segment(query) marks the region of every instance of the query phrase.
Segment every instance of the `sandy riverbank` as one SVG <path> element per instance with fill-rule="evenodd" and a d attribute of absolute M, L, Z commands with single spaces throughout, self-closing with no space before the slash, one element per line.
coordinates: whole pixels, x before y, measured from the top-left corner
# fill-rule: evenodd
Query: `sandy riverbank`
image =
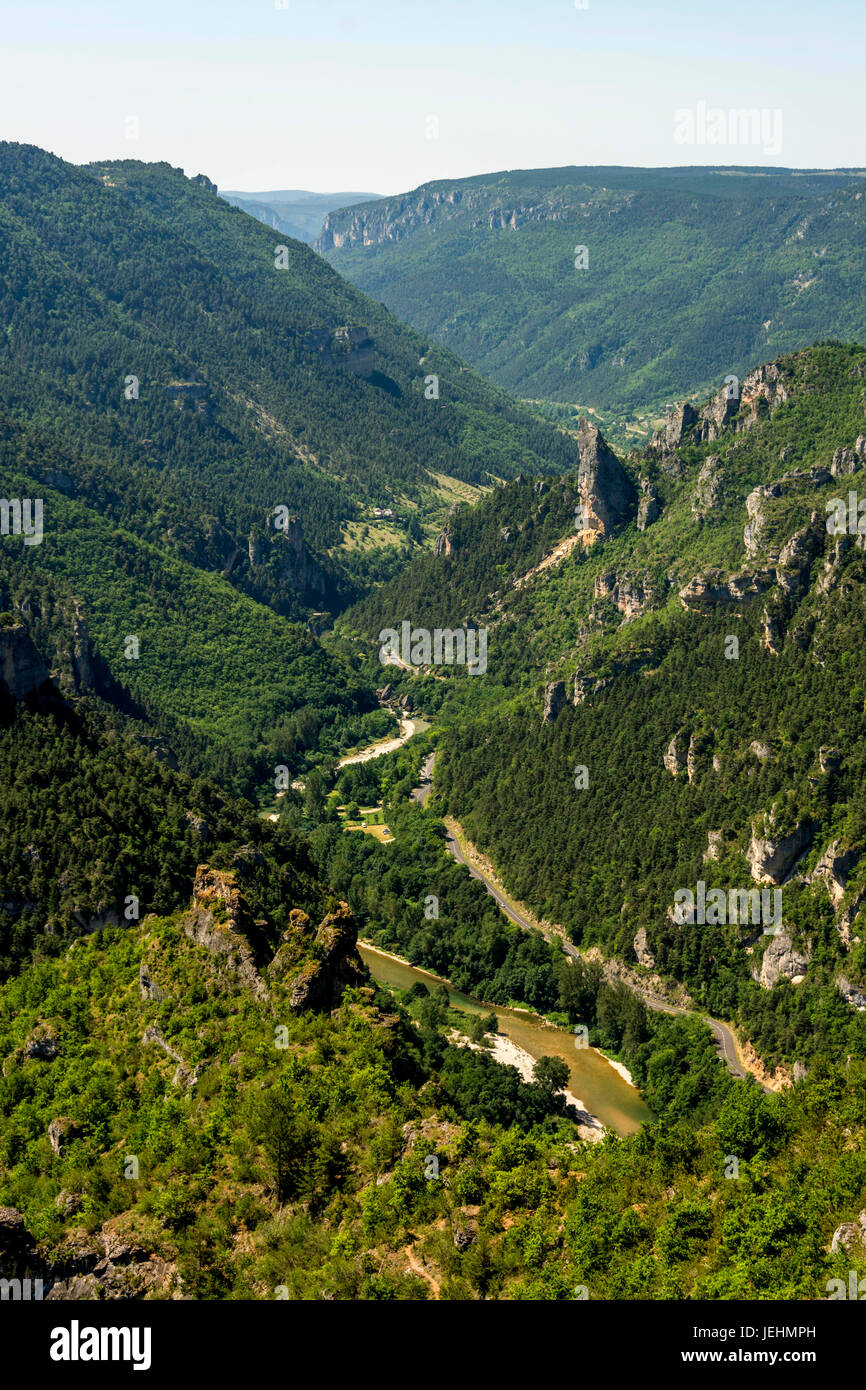
<path fill-rule="evenodd" d="M 628 1084 L 637 1089 L 631 1073 L 625 1065 L 604 1053 L 599 1049 L 595 1049 L 605 1060 L 611 1067 L 615 1069 L 618 1073 Z"/>

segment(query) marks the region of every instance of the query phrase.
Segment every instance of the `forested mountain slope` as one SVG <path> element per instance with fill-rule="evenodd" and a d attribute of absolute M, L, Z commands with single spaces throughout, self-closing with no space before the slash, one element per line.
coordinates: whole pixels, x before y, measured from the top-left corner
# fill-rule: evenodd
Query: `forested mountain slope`
<path fill-rule="evenodd" d="M 650 1127 L 627 1141 L 581 1145 L 561 1099 L 539 1082 L 527 1084 L 482 1053 L 446 1045 L 439 1029 L 448 1021 L 439 999 L 395 1001 L 367 985 L 355 952 L 352 916 L 341 906 L 321 919 L 294 909 L 279 949 L 253 962 L 245 948 L 246 899 L 235 877 L 202 867 L 184 910 L 78 940 L 57 959 L 42 960 L 0 988 L 0 1229 L 6 1277 L 41 1277 L 48 1298 L 458 1299 L 749 1298 L 823 1299 L 863 1271 L 857 1221 L 864 1179 L 863 1061 L 836 1069 L 821 1065 L 794 1092 L 770 1096 L 727 1079 L 716 1120 L 697 1128 L 682 1120 Z M 737 1155 L 737 1181 L 730 1181 L 730 1154 Z"/>
<path fill-rule="evenodd" d="M 565 167 L 560 169 L 516 170 L 427 184 L 405 194 L 330 213 L 318 245 L 336 268 L 403 318 L 460 354 L 493 380 L 524 398 L 592 407 L 623 437 L 682 395 L 701 394 L 729 373 L 744 375 L 750 364 L 826 337 L 866 337 L 866 295 L 864 291 L 866 208 L 862 171 L 790 171 L 782 169 Z"/>
<path fill-rule="evenodd" d="M 449 485 L 482 484 L 520 472 L 568 468 L 577 456 L 572 439 L 526 414 L 447 352 L 436 349 L 342 279 L 307 246 L 275 234 L 218 197 L 207 178 L 188 179 L 172 167 L 126 161 L 78 168 L 30 146 L 2 144 L 0 162 L 0 412 L 35 428 L 69 455 L 61 486 L 116 524 L 200 567 L 224 573 L 233 585 L 289 615 L 339 605 L 350 588 L 344 545 L 367 551 L 382 538 L 407 548 L 445 508 Z M 373 534 L 349 539 L 350 524 L 370 524 Z M 398 518 L 380 532 L 373 508 Z"/>
<path fill-rule="evenodd" d="M 866 475 L 866 351 L 827 343 L 748 373 L 736 401 L 723 388 L 700 412 L 676 411 L 645 454 L 623 461 L 639 498 L 637 513 L 599 538 L 575 529 L 574 506 L 587 504 L 580 477 L 511 485 L 449 521 L 451 542 L 346 615 L 343 626 L 375 641 L 383 628 L 487 626 L 488 667 L 477 677 L 445 667 L 388 672 L 394 688 L 410 690 L 421 707 L 439 708 L 448 727 L 436 759 L 438 797 L 496 863 L 514 895 L 566 929 L 580 946 L 594 945 L 684 982 L 697 1002 L 718 1016 L 738 1019 L 769 1064 L 866 1051 L 866 958 L 860 913 L 866 879 L 866 803 L 863 792 L 866 686 L 866 562 L 856 503 Z M 781 890 L 782 912 L 773 930 L 708 910 L 704 921 L 676 921 L 676 893 L 720 890 Z M 835 498 L 845 503 L 845 530 L 831 533 Z"/>

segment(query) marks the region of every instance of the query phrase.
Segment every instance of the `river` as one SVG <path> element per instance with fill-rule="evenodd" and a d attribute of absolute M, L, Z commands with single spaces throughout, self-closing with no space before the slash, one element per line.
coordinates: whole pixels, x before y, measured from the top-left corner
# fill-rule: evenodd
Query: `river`
<path fill-rule="evenodd" d="M 621 1136 L 632 1134 L 653 1117 L 637 1088 L 628 1083 L 601 1053 L 591 1048 L 576 1048 L 574 1034 L 552 1025 L 529 1011 L 484 1004 L 448 985 L 450 1001 L 453 1007 L 471 1014 L 495 1012 L 500 1032 L 535 1059 L 545 1055 L 560 1057 L 569 1067 L 569 1088 L 591 1114 L 597 1117 L 601 1123 Z M 419 980 L 432 988 L 445 982 L 435 975 L 367 945 L 359 945 L 359 951 L 372 976 L 381 983 L 406 990 Z"/>

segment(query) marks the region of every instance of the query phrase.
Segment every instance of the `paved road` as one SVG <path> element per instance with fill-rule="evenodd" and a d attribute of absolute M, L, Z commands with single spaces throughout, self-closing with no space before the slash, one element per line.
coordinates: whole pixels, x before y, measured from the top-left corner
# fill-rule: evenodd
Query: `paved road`
<path fill-rule="evenodd" d="M 733 1033 L 725 1023 L 700 1012 L 672 1004 L 658 995 L 634 985 L 613 972 L 609 978 L 625 983 L 650 1009 L 675 1015 L 680 1014 L 699 1018 L 711 1029 L 716 1041 L 718 1054 L 732 1074 L 739 1079 L 745 1079 L 746 1075 L 750 1075 L 740 1062 Z M 468 868 L 471 875 L 483 884 L 507 917 L 517 926 L 526 930 L 540 930 L 537 926 L 508 902 L 500 890 L 476 867 L 467 860 L 454 833 L 446 826 L 447 847 L 455 860 Z M 560 945 L 572 959 L 581 959 L 581 954 L 572 944 L 556 934 L 543 933 L 547 939 Z M 758 1081 L 763 1091 L 769 1091 L 769 1087 Z"/>
<path fill-rule="evenodd" d="M 420 782 L 410 793 L 410 800 L 423 807 L 426 803 L 432 789 L 432 776 L 435 752 L 431 752 L 427 757 L 419 770 Z"/>

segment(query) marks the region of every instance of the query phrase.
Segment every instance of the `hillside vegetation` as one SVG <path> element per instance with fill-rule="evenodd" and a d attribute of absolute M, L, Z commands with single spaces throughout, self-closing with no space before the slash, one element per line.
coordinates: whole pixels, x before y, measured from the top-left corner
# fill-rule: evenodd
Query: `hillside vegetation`
<path fill-rule="evenodd" d="M 654 416 L 681 397 L 701 394 L 730 373 L 742 376 L 757 363 L 825 337 L 866 338 L 864 231 L 866 212 L 862 171 L 789 171 L 781 169 L 568 167 L 559 169 L 516 170 L 424 185 L 408 193 L 330 213 L 317 245 L 334 266 L 396 314 L 462 356 L 494 381 L 566 421 L 574 415 L 549 403 L 592 408 L 619 442 L 646 435 Z"/>

